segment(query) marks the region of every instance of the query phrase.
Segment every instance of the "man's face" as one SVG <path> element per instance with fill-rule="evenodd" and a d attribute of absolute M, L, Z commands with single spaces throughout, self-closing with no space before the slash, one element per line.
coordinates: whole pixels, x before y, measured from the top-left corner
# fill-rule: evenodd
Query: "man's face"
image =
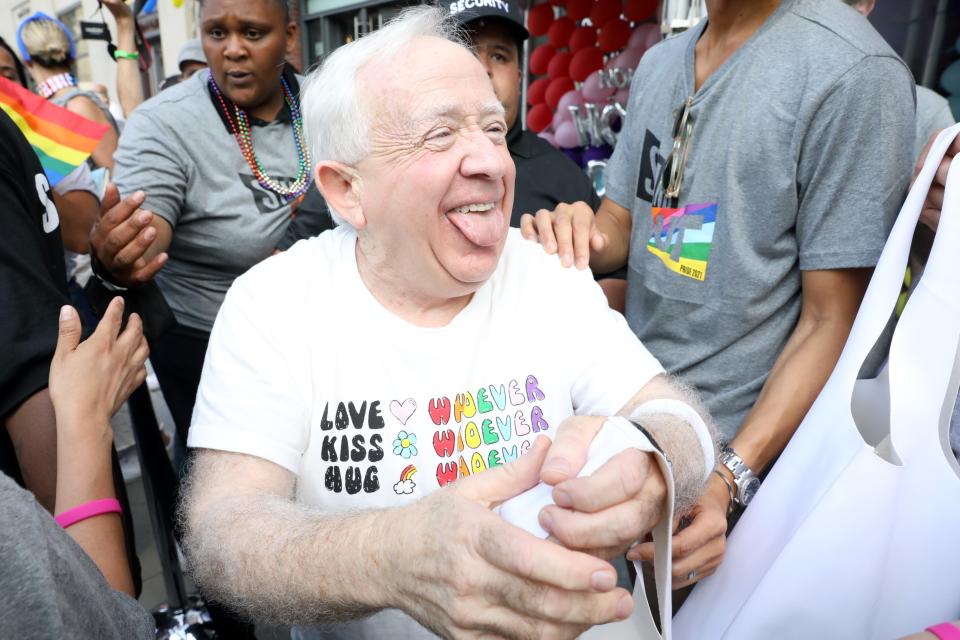
<path fill-rule="evenodd" d="M 1 76 L 15 83 L 19 84 L 20 80 L 17 73 L 16 62 L 9 52 L 2 48 L 0 48 L 0 76 Z"/>
<path fill-rule="evenodd" d="M 189 60 L 184 62 L 181 68 L 181 80 L 186 80 L 199 71 L 207 68 L 207 64 L 203 62 Z"/>
<path fill-rule="evenodd" d="M 512 127 L 517 119 L 521 88 L 521 71 L 517 41 L 508 27 L 496 20 L 486 20 L 476 26 L 471 38 L 472 45 L 477 56 L 492 82 L 496 95 L 506 110 L 506 120 L 508 127 Z"/>
<path fill-rule="evenodd" d="M 201 11 L 201 36 L 204 52 L 217 85 L 234 103 L 248 110 L 256 108 L 271 99 L 277 90 L 285 56 L 292 48 L 296 35 L 296 24 L 286 22 L 281 3 L 267 0 L 204 0 Z"/>
<path fill-rule="evenodd" d="M 360 204 L 367 223 L 360 236 L 360 251 L 391 270 L 390 277 L 403 286 L 430 296 L 452 298 L 474 292 L 493 274 L 505 244 L 512 205 L 515 170 L 504 139 L 507 129 L 501 106 L 481 65 L 467 49 L 438 38 L 421 36 L 386 63 L 374 63 L 360 71 L 358 88 L 369 125 L 371 153 L 358 164 Z"/>

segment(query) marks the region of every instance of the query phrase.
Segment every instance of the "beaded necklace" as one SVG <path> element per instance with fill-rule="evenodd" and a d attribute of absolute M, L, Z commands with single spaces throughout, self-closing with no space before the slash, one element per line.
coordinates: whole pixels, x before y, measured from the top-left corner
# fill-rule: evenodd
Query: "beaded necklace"
<path fill-rule="evenodd" d="M 65 88 L 76 86 L 76 79 L 71 73 L 62 73 L 53 76 L 40 83 L 37 87 L 37 91 L 43 98 L 48 99 L 58 91 Z"/>
<path fill-rule="evenodd" d="M 211 73 L 208 71 L 208 81 L 219 101 L 227 121 L 244 157 L 258 182 L 265 188 L 285 198 L 289 201 L 297 198 L 307 190 L 310 180 L 310 167 L 309 154 L 303 141 L 302 118 L 299 107 L 290 90 L 285 79 L 281 75 L 281 82 L 286 103 L 290 110 L 299 167 L 298 175 L 291 187 L 285 187 L 267 175 L 255 153 L 247 114 L 240 107 L 233 105 L 234 116 L 232 116 L 225 100 Z"/>

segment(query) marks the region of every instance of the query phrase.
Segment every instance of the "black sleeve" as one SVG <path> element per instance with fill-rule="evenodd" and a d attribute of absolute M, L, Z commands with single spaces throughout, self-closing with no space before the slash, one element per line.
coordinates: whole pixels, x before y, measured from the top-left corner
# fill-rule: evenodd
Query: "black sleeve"
<path fill-rule="evenodd" d="M 324 231 L 334 228 L 334 224 L 325 201 L 315 185 L 311 185 L 303 200 L 297 208 L 296 214 L 287 229 L 277 248 L 283 251 L 288 249 L 299 240 L 316 236 Z"/>
<path fill-rule="evenodd" d="M 0 419 L 4 418 L 35 392 L 46 387 L 50 360 L 54 351 L 57 337 L 59 308 L 68 302 L 62 244 L 58 217 L 48 182 L 34 152 L 20 132 L 5 113 L 0 112 L 0 218 L 3 228 L 0 239 L 0 354 Z"/>

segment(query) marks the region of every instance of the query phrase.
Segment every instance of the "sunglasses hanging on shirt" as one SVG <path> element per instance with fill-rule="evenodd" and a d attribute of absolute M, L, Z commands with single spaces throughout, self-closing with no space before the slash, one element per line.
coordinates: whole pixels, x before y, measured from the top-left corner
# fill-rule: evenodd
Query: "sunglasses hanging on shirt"
<path fill-rule="evenodd" d="M 666 160 L 662 163 L 654 191 L 653 206 L 660 207 L 674 208 L 678 206 L 679 198 L 692 135 L 694 122 L 691 111 L 694 96 L 689 96 L 677 111 L 672 133 L 673 137 L 673 145 L 671 151 Z"/>

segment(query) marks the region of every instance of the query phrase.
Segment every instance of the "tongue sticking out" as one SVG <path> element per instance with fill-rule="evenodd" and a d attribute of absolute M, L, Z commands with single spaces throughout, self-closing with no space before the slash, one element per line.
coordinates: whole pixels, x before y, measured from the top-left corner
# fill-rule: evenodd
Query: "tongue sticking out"
<path fill-rule="evenodd" d="M 494 245 L 503 238 L 506 224 L 502 212 L 497 207 L 485 212 L 455 213 L 447 213 L 449 219 L 472 244 L 485 247 Z"/>

